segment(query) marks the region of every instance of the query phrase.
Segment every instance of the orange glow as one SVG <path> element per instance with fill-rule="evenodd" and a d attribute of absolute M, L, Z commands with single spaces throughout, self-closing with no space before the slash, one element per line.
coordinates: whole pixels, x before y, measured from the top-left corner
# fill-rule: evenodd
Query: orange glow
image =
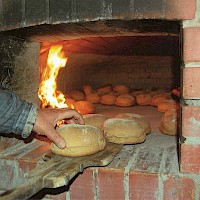
<path fill-rule="evenodd" d="M 41 81 L 38 94 L 41 101 L 41 107 L 44 108 L 48 106 L 52 107 L 53 108 L 65 108 L 69 106 L 65 103 L 65 98 L 64 94 L 60 91 L 57 90 L 57 85 L 56 81 L 58 73 L 60 68 L 65 67 L 66 64 L 68 59 L 69 58 L 65 57 L 64 53 L 62 50 L 62 45 L 56 45 L 51 47 L 48 55 L 46 68 L 44 69 L 42 74 Z"/>

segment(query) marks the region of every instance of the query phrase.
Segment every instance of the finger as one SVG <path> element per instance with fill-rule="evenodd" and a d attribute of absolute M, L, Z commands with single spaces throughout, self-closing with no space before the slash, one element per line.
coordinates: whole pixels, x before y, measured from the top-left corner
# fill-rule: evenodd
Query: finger
<path fill-rule="evenodd" d="M 65 139 L 58 134 L 55 129 L 51 129 L 53 130 L 49 131 L 45 134 L 58 148 L 63 149 L 67 146 L 66 145 Z"/>
<path fill-rule="evenodd" d="M 76 124 L 76 120 L 72 118 L 72 119 L 67 120 L 67 123 L 70 124 Z"/>
<path fill-rule="evenodd" d="M 82 124 L 84 124 L 84 121 L 82 115 L 75 110 L 73 109 L 64 109 L 66 110 L 61 110 L 61 112 L 59 116 L 59 119 L 57 120 L 68 119 L 73 118 L 75 119 L 77 123 Z"/>
<path fill-rule="evenodd" d="M 72 111 L 74 111 L 74 115 L 73 116 L 77 123 L 82 124 L 83 126 L 84 122 L 82 115 L 75 110 Z"/>

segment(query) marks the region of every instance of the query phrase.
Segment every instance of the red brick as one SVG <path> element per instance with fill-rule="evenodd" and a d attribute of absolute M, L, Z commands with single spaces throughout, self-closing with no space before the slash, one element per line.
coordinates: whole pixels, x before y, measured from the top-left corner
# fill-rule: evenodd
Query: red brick
<path fill-rule="evenodd" d="M 200 67 L 190 67 L 183 69 L 183 98 L 186 99 L 199 99 L 200 97 L 200 86 L 199 82 L 200 78 Z M 200 49 L 199 50 L 200 52 Z"/>
<path fill-rule="evenodd" d="M 181 148 L 180 167 L 181 171 L 184 172 L 191 173 L 200 174 L 200 161 L 199 163 L 200 157 L 200 153 L 199 155 L 200 149 L 200 145 L 197 145 L 181 144 Z"/>
<path fill-rule="evenodd" d="M 200 60 L 200 41 L 199 37 L 200 33 L 200 28 L 194 27 L 192 28 L 187 28 L 183 29 L 183 50 L 184 48 L 183 54 L 183 58 L 185 62 L 199 62 Z"/>
<path fill-rule="evenodd" d="M 164 181 L 163 184 L 163 189 L 164 193 L 163 194 L 163 200 L 177 199 L 178 200 L 192 200 L 194 199 L 195 185 L 193 180 L 189 178 L 181 177 L 170 177 L 170 178 Z"/>
<path fill-rule="evenodd" d="M 80 174 L 74 181 L 70 186 L 70 199 L 73 200 L 92 200 L 94 199 L 94 195 L 95 183 L 93 176 L 93 172 L 91 168 L 84 170 L 83 174 Z"/>
<path fill-rule="evenodd" d="M 65 192 L 58 194 L 53 194 L 55 195 L 49 194 L 44 197 L 49 199 L 47 200 L 52 200 L 50 199 L 55 200 L 66 200 L 66 192 Z"/>
<path fill-rule="evenodd" d="M 47 154 L 47 153 L 50 148 L 50 146 L 48 145 L 43 145 L 36 148 L 34 148 L 29 152 L 28 152 L 22 156 L 20 154 L 19 157 L 18 161 L 20 169 L 25 173 L 26 173 L 31 170 L 35 168 L 37 166 L 37 162 L 41 159 L 43 155 Z M 14 155 L 12 159 L 15 159 Z"/>
<path fill-rule="evenodd" d="M 98 188 L 99 194 L 98 192 L 99 200 L 105 200 L 109 199 L 110 200 L 114 199 L 118 200 L 120 199 L 124 199 L 125 195 L 123 183 L 123 180 L 124 176 L 123 171 L 119 170 L 107 170 L 107 168 L 100 168 L 98 175 Z"/>
<path fill-rule="evenodd" d="M 165 17 L 168 19 L 181 19 L 179 20 L 193 19 L 195 17 L 196 7 L 196 0 L 189 0 L 191 1 L 185 0 L 168 0 L 166 6 L 166 13 Z"/>
<path fill-rule="evenodd" d="M 199 116 L 200 111 L 200 107 L 198 106 L 183 106 L 182 109 L 182 135 L 188 137 L 188 136 L 193 137 L 200 137 L 200 114 Z"/>
<path fill-rule="evenodd" d="M 24 173 L 26 173 L 35 168 L 37 165 L 36 163 L 26 162 L 25 162 L 22 160 L 18 160 L 20 170 Z"/>
<path fill-rule="evenodd" d="M 130 199 L 135 200 L 147 199 L 150 200 L 158 199 L 157 195 L 158 193 L 158 175 L 154 174 L 150 174 L 134 173 L 130 173 L 130 177 L 129 184 Z"/>

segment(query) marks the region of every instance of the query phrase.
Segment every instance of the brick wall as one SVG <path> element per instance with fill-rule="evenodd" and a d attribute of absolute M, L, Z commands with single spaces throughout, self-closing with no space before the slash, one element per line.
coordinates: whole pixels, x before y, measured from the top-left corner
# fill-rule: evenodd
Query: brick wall
<path fill-rule="evenodd" d="M 21 27 L 25 27 L 42 24 L 55 24 L 63 22 L 72 22 L 93 21 L 109 19 L 124 19 L 128 20 L 137 19 L 165 19 L 172 20 L 177 19 L 184 20 L 193 19 L 195 16 L 196 4 L 196 0 L 189 0 L 191 1 L 183 0 L 158 0 L 150 1 L 146 0 L 142 1 L 138 0 L 133 1 L 127 0 L 102 0 L 96 1 L 86 0 L 82 1 L 70 0 L 64 0 L 60 1 L 54 0 L 42 0 L 38 1 L 32 0 L 0 0 L 0 30 L 8 30 Z"/>
<path fill-rule="evenodd" d="M 173 64 L 173 59 L 169 56 L 102 56 L 98 55 L 78 54 L 71 55 L 67 54 L 69 61 L 65 68 L 61 69 L 58 78 L 58 86 L 59 90 L 65 92 L 73 90 L 82 90 L 82 85 L 91 85 L 94 89 L 101 86 L 108 84 L 112 84 L 114 86 L 119 84 L 123 84 L 134 90 L 151 89 L 164 89 L 169 90 L 175 85 L 174 81 Z"/>
<path fill-rule="evenodd" d="M 182 106 L 182 136 L 186 139 L 181 145 L 180 149 L 181 153 L 180 168 L 183 173 L 196 174 L 200 173 L 199 157 L 200 143 L 200 136 L 199 127 L 200 121 L 199 117 L 200 107 L 200 91 L 199 93 L 200 88 L 199 84 L 200 74 L 200 25 L 199 21 L 200 17 L 200 1 L 197 1 L 196 4 L 197 5 L 195 17 L 194 19 L 190 20 L 183 21 L 183 58 L 184 64 L 182 67 L 183 84 L 182 89 L 182 97 L 183 101 Z"/>
<path fill-rule="evenodd" d="M 14 37 L 8 37 L 10 36 L 5 37 L 1 36 L 0 43 L 1 48 L 0 53 L 1 60 L 0 61 L 0 86 L 4 89 L 12 90 L 16 92 L 21 98 L 33 103 L 39 105 L 38 97 L 37 93 L 39 85 L 39 51 L 40 47 L 39 43 L 33 42 L 28 42 L 22 39 Z M 35 81 L 29 81 L 33 79 Z"/>
<path fill-rule="evenodd" d="M 0 84 L 2 88 L 4 88 L 9 89 L 11 85 L 11 79 L 14 72 L 13 68 L 14 68 L 15 63 L 15 59 L 19 54 L 22 50 L 24 47 L 24 40 L 16 39 L 15 37 L 15 39 L 11 37 L 1 36 L 0 43 L 0 56 L 1 60 L 0 65 Z"/>
<path fill-rule="evenodd" d="M 29 102 L 34 103 L 39 106 L 38 92 L 39 84 L 39 54 L 40 44 L 35 42 L 26 42 L 22 51 L 18 56 L 16 56 L 13 69 L 14 71 L 11 82 L 11 89 L 17 93 L 20 97 L 21 98 L 26 100 Z"/>

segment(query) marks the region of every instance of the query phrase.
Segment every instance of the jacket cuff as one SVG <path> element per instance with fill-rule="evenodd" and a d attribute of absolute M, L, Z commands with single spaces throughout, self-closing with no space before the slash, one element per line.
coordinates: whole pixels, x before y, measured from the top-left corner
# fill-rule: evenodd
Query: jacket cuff
<path fill-rule="evenodd" d="M 34 105 L 32 105 L 30 109 L 30 113 L 29 111 L 28 116 L 24 127 L 21 135 L 22 135 L 23 138 L 25 138 L 29 137 L 30 133 L 31 134 L 34 124 L 35 124 L 38 113 L 38 110 L 36 106 Z"/>

